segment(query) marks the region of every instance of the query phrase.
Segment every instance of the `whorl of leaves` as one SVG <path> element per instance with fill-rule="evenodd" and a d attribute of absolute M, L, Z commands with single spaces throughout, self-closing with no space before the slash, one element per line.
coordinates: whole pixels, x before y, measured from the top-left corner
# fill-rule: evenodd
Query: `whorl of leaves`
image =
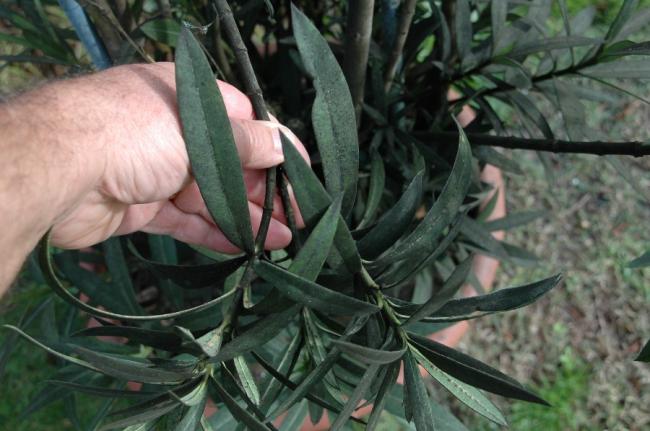
<path fill-rule="evenodd" d="M 384 410 L 421 430 L 464 429 L 461 423 L 431 399 L 421 369 L 470 408 L 498 425 L 507 425 L 504 416 L 482 391 L 545 405 L 545 401 L 513 379 L 469 355 L 427 339 L 431 332 L 454 322 L 519 308 L 534 301 L 560 283 L 559 276 L 470 298 L 459 298 L 457 292 L 470 279 L 473 252 L 520 264 L 534 264 L 535 257 L 521 248 L 492 239 L 491 231 L 518 226 L 545 214 L 529 211 L 486 223 L 475 215 L 486 191 L 476 176 L 477 162 L 489 163 L 516 174 L 523 173 L 517 162 L 489 146 L 525 147 L 535 138 L 539 148 L 592 148 L 584 140 L 584 101 L 602 97 L 602 92 L 575 84 L 590 80 L 615 91 L 626 92 L 608 78 L 650 78 L 649 45 L 626 40 L 640 25 L 634 1 L 626 1 L 608 32 L 601 37 L 583 37 L 594 15 L 587 10 L 570 17 L 562 6 L 563 29 L 551 35 L 547 27 L 552 2 L 535 2 L 528 6 L 500 1 L 472 3 L 458 0 L 453 20 L 433 2 L 407 22 L 397 22 L 404 14 L 386 7 L 376 10 L 388 29 L 376 37 L 385 50 L 402 49 L 389 86 L 383 80 L 383 56 L 370 51 L 367 92 L 358 131 L 353 102 L 331 41 L 337 34 L 322 14 L 313 22 L 297 8 L 273 11 L 268 1 L 266 28 L 279 34 L 277 72 L 270 88 L 281 88 L 286 111 L 312 123 L 301 130 L 309 147 L 318 149 L 313 171 L 289 141 L 283 138 L 285 160 L 278 172 L 278 193 L 287 198 L 289 183 L 306 224 L 286 251 L 262 252 L 255 246 L 241 169 L 223 101 L 210 62 L 230 78 L 229 52 L 216 25 L 231 12 L 224 1 L 217 2 L 219 18 L 184 7 L 145 22 L 131 34 L 137 44 L 143 37 L 165 52 L 175 46 L 179 112 L 192 168 L 209 211 L 228 239 L 244 251 L 238 256 L 225 256 L 161 237 L 133 235 L 129 240 L 111 239 L 98 251 L 57 252 L 44 237 L 39 252 L 43 277 L 66 304 L 63 316 L 50 298 L 29 312 L 17 326 L 5 326 L 11 331 L 0 355 L 0 372 L 17 337 L 23 337 L 60 359 L 61 368 L 24 414 L 75 393 L 107 398 L 88 429 L 168 430 L 229 429 L 238 424 L 254 430 L 274 429 L 273 420 L 288 412 L 281 429 L 298 429 L 308 415 L 315 423 L 326 411 L 334 430 L 353 420 L 373 430 Z M 39 2 L 34 2 L 27 20 L 10 8 L 0 7 L 0 16 L 22 31 L 22 36 L 0 36 L 26 48 L 25 54 L 2 60 L 71 64 L 77 61 L 64 32 L 50 24 Z M 526 138 L 507 136 L 497 104 L 506 105 L 519 117 Z M 461 102 L 471 104 L 479 115 L 466 129 L 479 137 L 475 143 L 452 118 Z M 243 6 L 234 11 L 246 41 L 254 30 L 259 6 Z M 205 48 L 178 18 L 212 24 Z M 563 120 L 564 131 L 552 129 L 538 105 L 542 99 L 556 107 Z M 36 338 L 24 332 L 33 319 L 50 319 L 50 331 Z M 99 327 L 74 329 L 79 309 L 96 319 Z M 159 298 L 152 304 L 142 300 L 146 286 L 156 286 Z M 361 405 L 372 405 L 371 415 L 360 419 L 352 416 Z M 141 19 L 143 2 L 135 2 L 130 19 Z M 207 403 L 216 404 L 219 412 L 209 418 L 203 415 Z M 86 46 L 96 42 L 97 34 L 80 31 Z M 450 85 L 462 94 L 457 100 L 446 102 Z M 406 39 L 396 44 L 396 28 L 408 30 Z M 257 51 L 253 57 L 263 77 L 265 64 Z M 126 388 L 127 381 L 145 384 L 138 392 Z M 121 337 L 121 345 L 102 341 L 102 336 Z M 115 411 L 112 399 L 132 400 Z M 291 20 L 293 38 L 279 25 Z M 88 12 L 98 23 L 102 19 L 92 7 Z M 631 265 L 646 265 L 645 254 Z M 30 49 L 39 49 L 44 55 L 32 57 Z M 647 345 L 639 360 L 648 360 Z M 405 379 L 397 381 L 401 366 Z"/>

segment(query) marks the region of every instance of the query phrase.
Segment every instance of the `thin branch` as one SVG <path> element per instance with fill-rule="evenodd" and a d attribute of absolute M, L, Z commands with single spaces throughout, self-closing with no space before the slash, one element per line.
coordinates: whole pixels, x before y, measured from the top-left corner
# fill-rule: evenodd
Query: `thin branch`
<path fill-rule="evenodd" d="M 485 146 L 541 151 L 557 153 L 569 153 L 601 155 L 627 155 L 637 157 L 642 157 L 650 154 L 650 143 L 639 141 L 617 142 L 591 141 L 576 142 L 563 140 L 549 139 L 530 139 L 514 137 L 502 137 L 483 134 L 475 134 L 469 133 L 467 136 L 471 144 Z M 460 135 L 456 132 L 415 132 L 414 137 L 432 142 L 436 144 L 456 144 Z"/>
<path fill-rule="evenodd" d="M 357 121 L 360 117 L 363 101 L 369 50 L 372 31 L 372 27 L 374 11 L 374 0 L 358 0 L 348 3 L 349 7 L 346 32 L 345 45 L 345 51 L 343 65 L 343 69 L 351 94 L 355 109 Z"/>
<path fill-rule="evenodd" d="M 241 79 L 245 87 L 246 93 L 250 98 L 256 116 L 258 120 L 270 121 L 270 117 L 264 100 L 263 95 L 250 60 L 247 49 L 240 33 L 232 12 L 226 0 L 215 0 L 215 4 L 219 15 L 219 19 L 223 25 L 223 29 L 233 49 L 241 75 Z M 272 215 L 273 209 L 273 200 L 276 188 L 276 168 L 273 167 L 266 170 L 266 189 L 261 222 L 255 242 L 256 252 L 261 253 L 264 251 L 264 246 Z"/>
<path fill-rule="evenodd" d="M 405 0 L 401 6 L 396 38 L 386 64 L 386 68 L 384 74 L 384 86 L 386 93 L 390 89 L 397 70 L 398 63 L 401 57 L 415 11 L 417 0 Z"/>

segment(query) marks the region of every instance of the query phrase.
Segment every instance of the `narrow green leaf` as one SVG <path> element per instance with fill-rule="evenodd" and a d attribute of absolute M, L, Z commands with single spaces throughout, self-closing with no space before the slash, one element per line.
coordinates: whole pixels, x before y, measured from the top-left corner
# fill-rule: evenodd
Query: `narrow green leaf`
<path fill-rule="evenodd" d="M 90 386 L 62 380 L 47 380 L 46 383 L 66 388 L 78 392 L 95 396 L 112 398 L 141 397 L 156 395 L 158 394 L 156 392 L 142 391 L 138 391 L 115 389 L 98 386 Z"/>
<path fill-rule="evenodd" d="M 270 430 L 266 425 L 259 421 L 256 417 L 240 406 L 237 402 L 225 389 L 219 382 L 218 380 L 213 378 L 214 387 L 222 401 L 223 401 L 226 407 L 234 417 L 244 424 L 250 429 L 254 431 L 266 431 Z"/>
<path fill-rule="evenodd" d="M 283 165 L 293 188 L 301 213 L 307 226 L 314 226 L 333 201 L 327 193 L 309 165 L 305 161 L 292 143 L 283 138 L 282 142 L 285 161 Z M 342 217 L 339 217 L 334 240 L 334 247 L 328 260 L 335 269 L 343 263 L 349 272 L 354 273 L 360 271 L 361 261 L 355 243 L 347 226 Z"/>
<path fill-rule="evenodd" d="M 314 281 L 320 272 L 330 252 L 335 237 L 338 221 L 340 217 L 341 202 L 341 198 L 337 198 L 329 207 L 316 226 L 315 226 L 310 235 L 296 255 L 288 269 L 292 273 L 302 277 L 310 281 Z"/>
<path fill-rule="evenodd" d="M 142 314 L 142 309 L 137 301 L 131 279 L 131 275 L 125 261 L 125 257 L 123 252 L 120 238 L 114 237 L 108 239 L 102 243 L 106 264 L 111 277 L 111 292 L 112 296 L 117 297 L 124 307 L 124 313 L 137 315 Z"/>
<path fill-rule="evenodd" d="M 520 226 L 527 224 L 537 219 L 548 215 L 548 211 L 542 210 L 531 210 L 529 211 L 523 211 L 515 213 L 509 213 L 508 215 L 501 218 L 488 221 L 482 224 L 490 231 L 508 230 Z"/>
<path fill-rule="evenodd" d="M 650 79 L 650 59 L 644 59 L 640 60 L 632 60 L 608 62 L 585 68 L 582 71 L 584 74 L 598 78 L 627 79 Z"/>
<path fill-rule="evenodd" d="M 532 303 L 548 292 L 559 283 L 562 275 L 558 275 L 522 286 L 498 290 L 489 294 L 453 300 L 449 301 L 429 318 L 422 320 L 430 322 L 448 322 L 468 319 L 488 314 L 516 309 Z M 474 313 L 481 313 L 475 316 Z"/>
<path fill-rule="evenodd" d="M 479 249 L 479 252 L 484 251 L 491 255 L 501 259 L 506 259 L 508 256 L 500 241 L 496 239 L 488 229 L 482 224 L 467 216 L 463 216 L 460 226 L 460 231 L 466 242 L 473 244 Z"/>
<path fill-rule="evenodd" d="M 650 339 L 644 346 L 635 359 L 635 361 L 648 362 L 650 362 Z"/>
<path fill-rule="evenodd" d="M 371 364 L 366 370 L 357 384 L 343 408 L 330 428 L 331 431 L 337 431 L 342 429 L 361 400 L 365 396 L 376 377 L 380 366 L 379 364 Z"/>
<path fill-rule="evenodd" d="M 307 402 L 308 401 L 304 400 L 299 403 L 289 410 L 289 412 L 282 422 L 282 424 L 279 431 L 294 431 L 300 429 L 306 417 L 308 412 L 307 406 Z"/>
<path fill-rule="evenodd" d="M 179 112 L 183 125 L 183 135 L 186 143 L 192 169 L 202 195 L 210 214 L 226 237 L 235 245 L 250 254 L 254 253 L 254 241 L 241 165 L 225 105 L 208 62 L 198 43 L 188 28 L 182 28 L 176 52 L 176 81 Z"/>
<path fill-rule="evenodd" d="M 650 42 L 645 42 L 635 43 L 627 41 L 622 41 L 609 48 L 605 50 L 601 56 L 602 58 L 615 57 L 621 57 L 633 55 L 650 55 Z"/>
<path fill-rule="evenodd" d="M 287 327 L 290 321 L 295 318 L 301 305 L 294 305 L 279 313 L 269 315 L 257 321 L 248 329 L 223 346 L 216 356 L 210 359 L 211 364 L 230 360 L 237 356 L 241 355 L 261 346 L 270 340 Z"/>
<path fill-rule="evenodd" d="M 290 374 L 300 353 L 300 349 L 303 344 L 303 340 L 302 331 L 298 331 L 286 349 L 280 361 L 277 366 L 277 371 L 285 376 Z M 260 410 L 267 413 L 271 405 L 277 398 L 282 388 L 283 383 L 279 380 L 271 376 L 266 387 L 263 392 L 260 403 Z"/>
<path fill-rule="evenodd" d="M 491 20 L 493 46 L 497 44 L 501 33 L 506 24 L 507 15 L 508 9 L 508 1 L 492 1 L 490 4 Z"/>
<path fill-rule="evenodd" d="M 291 273 L 276 265 L 267 261 L 262 260 L 256 262 L 254 267 L 257 274 L 270 283 L 284 295 L 294 301 L 327 314 L 350 315 L 370 314 L 379 311 L 376 305 L 363 301 L 332 290 Z"/>
<path fill-rule="evenodd" d="M 508 426 L 505 418 L 496 406 L 484 395 L 479 390 L 452 377 L 435 366 L 418 351 L 414 348 L 413 354 L 420 365 L 437 381 L 459 400 L 473 410 L 490 420 L 502 426 Z"/>
<path fill-rule="evenodd" d="M 409 258 L 426 253 L 431 253 L 438 246 L 438 237 L 442 232 L 456 217 L 464 200 L 473 178 L 471 150 L 466 136 L 462 128 L 457 124 L 459 132 L 459 143 L 458 150 L 452 171 L 444 186 L 440 195 L 422 221 L 407 237 L 389 249 L 375 261 L 374 266 L 382 266 L 392 262 Z"/>
<path fill-rule="evenodd" d="M 260 405 L 260 394 L 254 379 L 246 361 L 243 356 L 238 356 L 234 358 L 235 368 L 240 381 L 244 391 L 250 400 L 256 405 Z"/>
<path fill-rule="evenodd" d="M 181 420 L 174 429 L 174 431 L 196 431 L 202 418 L 203 413 L 205 409 L 207 398 L 203 396 L 203 399 L 198 403 L 189 408 Z"/>
<path fill-rule="evenodd" d="M 650 251 L 647 251 L 639 257 L 629 262 L 627 266 L 630 268 L 641 268 L 645 267 L 650 266 Z"/>
<path fill-rule="evenodd" d="M 409 332 L 409 337 L 415 344 L 421 354 L 443 371 L 469 385 L 500 395 L 507 397 L 544 405 L 549 405 L 546 401 L 527 389 L 518 382 L 497 370 L 481 362 L 470 356 L 424 337 Z"/>
<path fill-rule="evenodd" d="M 437 292 L 403 323 L 403 327 L 417 322 L 423 318 L 434 313 L 438 310 L 453 297 L 466 281 L 472 268 L 473 256 L 469 256 L 462 262 L 458 265 L 447 279 L 440 290 Z"/>
<path fill-rule="evenodd" d="M 327 189 L 332 195 L 343 194 L 342 212 L 345 217 L 349 214 L 354 204 L 356 194 L 359 158 L 356 117 L 348 86 L 342 71 L 326 40 L 322 36 L 319 31 L 303 13 L 292 4 L 292 23 L 294 34 L 304 67 L 314 80 L 316 96 L 312 110 L 312 121 L 322 161 Z"/>
<path fill-rule="evenodd" d="M 83 360 L 90 364 L 102 373 L 121 379 L 146 383 L 159 384 L 172 384 L 181 383 L 193 376 L 193 369 L 180 370 L 174 371 L 166 370 L 158 367 L 154 368 L 152 363 L 135 361 L 134 358 L 101 353 L 90 350 L 80 346 L 72 346 L 73 351 L 77 353 Z"/>
<path fill-rule="evenodd" d="M 228 276 L 234 272 L 247 260 L 247 256 L 240 256 L 221 262 L 197 265 L 178 265 L 152 261 L 142 256 L 130 241 L 128 245 L 130 251 L 142 262 L 150 269 L 166 280 L 169 280 L 184 288 L 193 289 L 214 285 L 221 282 Z"/>
<path fill-rule="evenodd" d="M 521 57 L 540 52 L 561 49 L 568 49 L 581 46 L 594 46 L 602 43 L 602 39 L 580 36 L 556 36 L 558 37 L 553 37 L 541 39 L 517 45 L 513 50 L 506 54 L 509 57 Z"/>
<path fill-rule="evenodd" d="M 176 20 L 168 18 L 161 18 L 159 19 L 151 20 L 146 22 L 140 26 L 140 30 L 148 37 L 153 40 L 170 46 L 175 48 L 181 29 L 181 25 Z"/>
<path fill-rule="evenodd" d="M 130 416 L 114 421 L 101 427 L 100 431 L 110 430 L 118 428 L 124 429 L 129 426 L 133 425 L 142 424 L 146 427 L 146 423 L 162 416 L 170 412 L 178 407 L 178 403 L 168 401 L 159 405 L 134 414 Z"/>
<path fill-rule="evenodd" d="M 390 365 L 377 392 L 377 394 L 373 403 L 373 408 L 368 420 L 366 431 L 373 431 L 377 426 L 381 417 L 381 414 L 385 407 L 391 388 L 395 385 L 400 369 L 400 363 L 395 363 Z"/>
<path fill-rule="evenodd" d="M 454 23 L 456 35 L 456 42 L 458 55 L 462 62 L 465 62 L 471 51 L 471 43 L 473 34 L 472 30 L 471 13 L 470 5 L 468 0 L 457 0 L 455 6 Z"/>
<path fill-rule="evenodd" d="M 373 365 L 378 365 L 389 364 L 402 358 L 407 347 L 397 350 L 386 350 L 376 349 L 341 340 L 333 340 L 333 344 L 337 346 L 341 351 L 351 356 L 361 362 Z"/>
<path fill-rule="evenodd" d="M 114 326 L 100 326 L 88 328 L 75 332 L 72 336 L 98 336 L 121 337 L 127 337 L 129 341 L 160 349 L 171 351 L 177 350 L 181 347 L 182 339 L 177 335 L 167 331 L 155 330 L 119 325 Z"/>
<path fill-rule="evenodd" d="M 615 19 L 611 25 L 609 29 L 605 38 L 606 42 L 612 41 L 620 32 L 636 10 L 638 6 L 638 0 L 624 0 Z"/>
<path fill-rule="evenodd" d="M 422 186 L 424 173 L 421 170 L 413 179 L 394 206 L 385 213 L 381 217 L 373 228 L 357 242 L 357 246 L 361 255 L 366 259 L 372 259 L 378 256 L 397 241 L 406 231 L 413 221 L 417 210 L 420 204 L 422 196 Z"/>
<path fill-rule="evenodd" d="M 49 250 L 50 232 L 39 243 L 39 258 L 42 271 L 46 281 L 55 293 L 65 301 L 86 312 L 95 317 L 132 321 L 146 321 L 170 319 L 189 315 L 209 308 L 223 301 L 235 293 L 235 289 L 230 291 L 221 296 L 200 305 L 176 312 L 154 315 L 145 316 L 141 315 L 126 315 L 109 312 L 89 305 L 81 301 L 67 290 L 57 276 L 54 270 L 51 254 Z"/>
<path fill-rule="evenodd" d="M 376 150 L 371 152 L 371 167 L 369 185 L 368 195 L 364 212 L 362 219 L 356 229 L 362 229 L 374 221 L 378 207 L 384 191 L 385 181 L 385 167 L 381 156 Z"/>
<path fill-rule="evenodd" d="M 431 409 L 431 403 L 423 379 L 419 373 L 419 369 L 411 352 L 407 351 L 404 357 L 404 371 L 405 413 L 410 410 L 417 431 L 434 431 L 436 422 Z M 406 415 L 408 421 L 410 415 Z"/>

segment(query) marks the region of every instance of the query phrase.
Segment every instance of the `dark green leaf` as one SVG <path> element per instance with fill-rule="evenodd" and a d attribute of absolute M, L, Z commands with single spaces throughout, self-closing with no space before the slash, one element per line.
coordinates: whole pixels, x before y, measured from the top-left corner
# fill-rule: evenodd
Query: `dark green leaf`
<path fill-rule="evenodd" d="M 457 0 L 455 4 L 455 10 L 454 23 L 456 35 L 456 42 L 458 54 L 462 62 L 466 60 L 471 51 L 471 44 L 473 33 L 472 34 L 471 12 L 470 5 L 468 0 Z"/>
<path fill-rule="evenodd" d="M 256 417 L 240 406 L 237 402 L 216 379 L 213 379 L 214 386 L 219 396 L 224 403 L 226 407 L 234 417 L 244 424 L 250 429 L 254 431 L 268 431 L 269 429 L 266 425 L 259 421 Z"/>
<path fill-rule="evenodd" d="M 420 204 L 422 196 L 422 192 L 423 172 L 421 170 L 413 179 L 400 198 L 393 207 L 386 212 L 372 229 L 358 241 L 357 245 L 359 252 L 364 258 L 369 259 L 375 258 L 392 245 L 404 234 L 413 221 L 417 210 Z"/>
<path fill-rule="evenodd" d="M 507 423 L 503 415 L 495 405 L 484 395 L 479 390 L 456 379 L 436 367 L 419 352 L 415 349 L 413 353 L 419 364 L 437 381 L 459 400 L 473 410 L 499 425 L 507 426 Z"/>
<path fill-rule="evenodd" d="M 151 39 L 158 42 L 174 47 L 175 47 L 181 30 L 181 25 L 175 20 L 168 18 L 161 18 L 159 19 L 151 20 L 146 22 L 140 26 L 140 30 Z"/>
<path fill-rule="evenodd" d="M 256 262 L 254 267 L 257 274 L 264 279 L 274 285 L 276 289 L 293 301 L 329 314 L 352 315 L 375 313 L 379 309 L 374 305 L 332 290 L 291 273 L 272 263 L 263 260 Z"/>
<path fill-rule="evenodd" d="M 458 265 L 447 279 L 440 290 L 434 293 L 431 298 L 420 307 L 408 320 L 403 323 L 403 327 L 417 322 L 423 318 L 434 313 L 438 310 L 454 296 L 467 279 L 472 268 L 473 257 L 469 256 L 462 262 Z"/>
<path fill-rule="evenodd" d="M 49 251 L 50 232 L 41 240 L 39 252 L 39 258 L 42 271 L 47 283 L 57 295 L 67 302 L 84 311 L 96 317 L 132 321 L 138 321 L 161 320 L 174 318 L 196 313 L 209 308 L 223 301 L 235 293 L 235 289 L 230 291 L 221 296 L 200 305 L 176 312 L 148 316 L 134 315 L 126 315 L 109 312 L 89 305 L 81 301 L 68 291 L 63 285 L 56 275 L 54 269 L 51 255 Z"/>
<path fill-rule="evenodd" d="M 390 389 L 395 385 L 400 369 L 400 363 L 394 363 L 388 367 L 388 369 L 378 390 L 373 404 L 373 408 L 369 418 L 368 419 L 367 431 L 373 431 L 378 424 L 381 417 L 381 414 L 384 409 Z"/>
<path fill-rule="evenodd" d="M 509 57 L 515 57 L 526 56 L 534 53 L 559 49 L 567 49 L 580 46 L 592 46 L 600 44 L 603 40 L 599 39 L 580 36 L 559 36 L 557 37 L 545 38 L 526 43 L 519 44 L 516 48 L 506 54 Z"/>
<path fill-rule="evenodd" d="M 282 424 L 279 430 L 282 431 L 294 431 L 300 429 L 306 417 L 308 412 L 307 407 L 307 401 L 303 400 L 292 408 L 282 422 Z"/>
<path fill-rule="evenodd" d="M 294 34 L 304 67 L 313 78 L 316 96 L 312 110 L 312 120 L 319 150 L 321 156 L 327 189 L 333 195 L 343 194 L 342 211 L 345 217 L 351 211 L 355 200 L 358 171 L 358 147 L 356 117 L 352 99 L 343 73 L 327 42 L 321 35 L 319 31 L 301 11 L 292 5 L 292 23 Z"/>
<path fill-rule="evenodd" d="M 255 322 L 249 329 L 235 337 L 233 340 L 223 346 L 216 356 L 209 361 L 213 363 L 227 361 L 261 346 L 269 341 L 285 328 L 293 318 L 295 318 L 301 305 L 294 305 L 279 313 L 269 315 Z"/>
<path fill-rule="evenodd" d="M 131 276 L 127 265 L 125 259 L 120 239 L 115 237 L 106 240 L 102 245 L 107 267 L 111 277 L 111 295 L 117 298 L 124 308 L 116 311 L 137 315 L 142 314 L 142 310 L 137 301 L 131 280 Z"/>
<path fill-rule="evenodd" d="M 610 26 L 610 27 L 605 38 L 606 42 L 612 41 L 619 33 L 621 31 L 632 15 L 636 10 L 638 6 L 638 0 L 624 0 L 614 21 Z"/>
<path fill-rule="evenodd" d="M 419 372 L 419 369 L 415 361 L 411 352 L 407 351 L 404 357 L 404 393 L 405 415 L 408 421 L 411 415 L 406 414 L 407 410 L 411 412 L 417 431 L 435 431 L 435 420 L 431 408 L 431 402 L 428 396 L 424 381 Z"/>
<path fill-rule="evenodd" d="M 423 320 L 431 322 L 439 322 L 465 320 L 470 318 L 492 313 L 512 310 L 529 304 L 535 301 L 554 287 L 562 280 L 560 274 L 552 277 L 522 286 L 500 290 L 484 295 L 464 298 L 450 301 L 441 308 L 430 318 Z M 482 314 L 475 316 L 473 314 L 478 312 Z"/>
<path fill-rule="evenodd" d="M 503 396 L 539 404 L 548 405 L 546 401 L 524 387 L 520 383 L 497 370 L 469 356 L 444 345 L 415 334 L 409 333 L 410 338 L 422 355 L 443 371 L 460 380 L 475 387 Z"/>
<path fill-rule="evenodd" d="M 243 356 L 237 356 L 233 360 L 237 374 L 243 389 L 247 397 L 256 405 L 260 405 L 260 394 L 254 379 L 246 361 Z"/>
<path fill-rule="evenodd" d="M 150 421 L 158 418 L 168 413 L 177 408 L 179 404 L 175 402 L 168 401 L 158 405 L 135 413 L 127 417 L 115 421 L 105 425 L 100 428 L 100 431 L 109 430 L 119 428 L 124 429 L 130 425 L 143 424 L 146 428 L 146 423 Z"/>
<path fill-rule="evenodd" d="M 515 213 L 511 213 L 501 218 L 488 221 L 482 224 L 490 231 L 495 231 L 512 229 L 512 228 L 527 224 L 539 218 L 547 216 L 548 212 L 544 210 L 533 210 L 529 211 L 524 211 Z"/>
<path fill-rule="evenodd" d="M 76 336 L 98 336 L 121 337 L 126 337 L 132 342 L 138 343 L 156 348 L 172 351 L 180 348 L 182 340 L 179 336 L 173 333 L 166 331 L 147 329 L 143 328 L 118 325 L 114 326 L 100 326 L 83 329 L 71 335 Z"/>
<path fill-rule="evenodd" d="M 385 350 L 375 349 L 345 341 L 338 340 L 334 340 L 333 344 L 337 346 L 341 351 L 351 356 L 357 360 L 369 364 L 374 364 L 378 365 L 389 364 L 398 360 L 402 357 L 406 349 L 406 347 L 399 350 Z"/>
<path fill-rule="evenodd" d="M 492 35 L 493 43 L 495 46 L 498 41 L 503 28 L 505 27 L 506 23 L 508 8 L 508 1 L 492 1 L 490 4 L 491 17 Z"/>
<path fill-rule="evenodd" d="M 371 170 L 370 175 L 368 196 L 366 200 L 366 205 L 362 219 L 356 229 L 361 229 L 369 225 L 375 219 L 376 213 L 384 191 L 385 179 L 385 170 L 383 160 L 381 156 L 376 150 L 371 153 Z"/>
<path fill-rule="evenodd" d="M 503 259 L 508 257 L 507 253 L 501 244 L 484 225 L 467 216 L 463 216 L 460 226 L 460 232 L 467 241 L 477 246 L 478 249 L 486 252 L 493 256 Z"/>
<path fill-rule="evenodd" d="M 639 60 L 616 61 L 598 64 L 594 66 L 589 67 L 582 70 L 584 74 L 598 78 L 627 79 L 650 79 L 650 59 L 645 59 Z"/>
<path fill-rule="evenodd" d="M 524 173 L 518 163 L 495 149 L 487 146 L 474 146 L 472 149 L 473 155 L 480 161 L 484 163 L 490 164 L 501 169 L 503 171 L 519 175 L 523 175 Z"/>
<path fill-rule="evenodd" d="M 81 358 L 101 372 L 108 375 L 121 379 L 146 383 L 159 384 L 174 384 L 183 382 L 194 375 L 193 368 L 181 370 L 172 371 L 153 366 L 153 364 L 147 361 L 140 362 L 131 357 L 120 356 L 101 353 L 84 348 L 80 346 L 73 346 L 72 348 Z"/>
<path fill-rule="evenodd" d="M 157 394 L 155 392 L 141 391 L 123 390 L 97 386 L 90 386 L 67 381 L 57 380 L 47 380 L 46 383 L 66 388 L 75 391 L 95 396 L 112 398 L 135 397 L 143 397 Z"/>
<path fill-rule="evenodd" d="M 133 244 L 129 242 L 129 248 L 132 253 L 149 268 L 163 278 L 172 281 L 182 287 L 192 289 L 215 285 L 222 281 L 228 276 L 237 270 L 246 260 L 247 256 L 240 256 L 221 262 L 197 265 L 177 265 L 157 262 L 144 258 L 137 250 Z"/>
<path fill-rule="evenodd" d="M 644 346 L 635 359 L 635 361 L 648 362 L 650 362 L 650 341 L 648 341 Z"/>
<path fill-rule="evenodd" d="M 190 407 L 189 408 L 183 417 L 183 418 L 174 429 L 174 431 L 196 431 L 198 427 L 205 409 L 207 398 L 203 396 L 203 399 L 198 403 Z"/>
<path fill-rule="evenodd" d="M 235 245 L 250 254 L 254 252 L 254 241 L 241 165 L 225 106 L 209 64 L 198 43 L 188 28 L 182 28 L 176 52 L 176 81 L 179 112 L 183 125 L 183 135 L 186 143 L 192 169 L 202 195 L 210 214 L 226 237 Z"/>
<path fill-rule="evenodd" d="M 647 251 L 639 257 L 629 262 L 627 266 L 630 268 L 641 268 L 645 267 L 650 266 L 650 251 Z"/>
<path fill-rule="evenodd" d="M 350 416 L 361 400 L 366 394 L 371 385 L 375 379 L 379 370 L 380 364 L 371 364 L 366 370 L 357 384 L 343 408 L 334 422 L 331 426 L 329 430 L 336 431 L 341 429 L 347 422 Z"/>
<path fill-rule="evenodd" d="M 472 180 L 472 161 L 470 145 L 462 128 L 458 124 L 459 136 L 459 145 L 454 165 L 440 195 L 419 225 L 404 239 L 389 249 L 375 261 L 375 266 L 382 266 L 388 263 L 421 255 L 423 253 L 431 253 L 438 246 L 438 237 L 442 232 L 456 217 L 464 200 Z"/>
<path fill-rule="evenodd" d="M 326 210 L 331 204 L 331 199 L 314 173 L 291 142 L 282 138 L 285 161 L 283 165 L 293 188 L 301 213 L 307 226 L 314 226 Z M 334 240 L 334 249 L 328 258 L 335 269 L 343 263 L 350 273 L 355 273 L 361 268 L 361 261 L 354 241 L 343 219 L 339 217 Z"/>
<path fill-rule="evenodd" d="M 316 226 L 315 226 L 310 235 L 296 255 L 288 269 L 292 273 L 311 281 L 315 280 L 320 272 L 330 252 L 335 236 L 340 215 L 341 203 L 341 199 L 337 198 L 329 207 Z"/>
<path fill-rule="evenodd" d="M 294 365 L 300 352 L 299 350 L 303 343 L 303 339 L 302 332 L 299 330 L 293 338 L 290 344 L 287 346 L 281 359 L 277 366 L 277 371 L 284 375 L 290 375 Z M 271 376 L 266 387 L 263 392 L 260 403 L 260 410 L 266 413 L 273 402 L 277 399 L 282 387 L 282 382 L 279 380 Z"/>

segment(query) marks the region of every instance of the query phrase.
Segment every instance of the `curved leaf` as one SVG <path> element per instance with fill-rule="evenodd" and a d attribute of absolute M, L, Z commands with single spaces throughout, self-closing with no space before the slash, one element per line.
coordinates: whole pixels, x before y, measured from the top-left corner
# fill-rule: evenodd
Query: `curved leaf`
<path fill-rule="evenodd" d="M 224 102 L 208 62 L 198 43 L 188 28 L 182 28 L 176 52 L 176 76 L 178 107 L 183 126 L 183 134 L 186 144 L 191 166 L 202 196 L 210 214 L 225 236 L 235 245 L 250 254 L 254 253 L 254 241 L 241 165 Z"/>
<path fill-rule="evenodd" d="M 304 14 L 292 4 L 292 23 L 294 34 L 304 67 L 314 80 L 316 96 L 312 110 L 312 121 L 322 161 L 327 189 L 332 195 L 343 194 L 342 209 L 343 216 L 347 216 L 353 207 L 356 195 L 359 158 L 356 117 L 353 103 L 345 77 L 327 42 L 316 28 Z"/>

